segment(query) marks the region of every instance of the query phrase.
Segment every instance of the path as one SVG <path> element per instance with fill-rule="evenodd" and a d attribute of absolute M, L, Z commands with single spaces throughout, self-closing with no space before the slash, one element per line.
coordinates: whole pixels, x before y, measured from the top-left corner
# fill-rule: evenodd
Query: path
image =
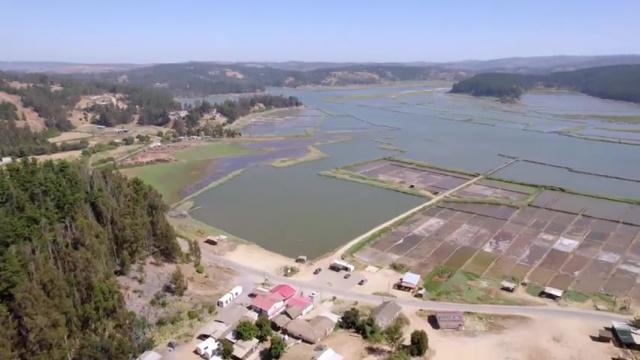
<path fill-rule="evenodd" d="M 585 318 L 600 321 L 606 324 L 613 320 L 622 321 L 630 320 L 630 316 L 592 310 L 555 306 L 527 306 L 455 303 L 431 301 L 416 299 L 395 298 L 394 301 L 403 306 L 435 311 L 454 310 L 458 311 L 497 314 L 531 316 L 541 315 L 546 316 L 556 316 L 570 318 Z M 235 270 L 242 277 L 252 277 L 254 281 L 260 283 L 266 280 L 272 283 L 289 283 L 304 292 L 313 291 L 318 291 L 323 298 L 339 297 L 340 299 L 377 304 L 390 298 L 384 296 L 362 293 L 350 290 L 315 284 L 311 281 L 305 281 L 276 275 L 257 268 L 250 267 L 211 253 L 203 252 L 203 260 Z"/>

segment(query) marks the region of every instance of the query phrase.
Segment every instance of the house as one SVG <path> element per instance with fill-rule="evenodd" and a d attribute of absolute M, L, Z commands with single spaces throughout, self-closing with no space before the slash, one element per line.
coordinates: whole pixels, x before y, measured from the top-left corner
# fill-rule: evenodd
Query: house
<path fill-rule="evenodd" d="M 612 325 L 611 329 L 614 336 L 619 343 L 625 347 L 636 348 L 640 347 L 640 330 L 636 328 L 625 322 L 612 321 Z"/>
<path fill-rule="evenodd" d="M 275 316 L 271 319 L 272 323 L 279 329 L 285 329 L 288 323 L 292 321 L 293 319 L 285 312 L 286 313 L 281 313 Z"/>
<path fill-rule="evenodd" d="M 251 308 L 259 314 L 264 314 L 270 319 L 281 312 L 285 307 L 284 300 L 280 294 L 270 292 L 265 294 L 258 294 L 252 299 Z"/>
<path fill-rule="evenodd" d="M 385 328 L 392 324 L 394 320 L 398 317 L 401 312 L 402 308 L 398 304 L 393 301 L 385 301 L 376 308 L 372 310 L 371 314 L 376 324 L 382 328 Z"/>
<path fill-rule="evenodd" d="M 350 272 L 354 271 L 355 267 L 351 264 L 345 261 L 336 259 L 331 263 L 329 267 L 331 270 L 338 271 L 338 272 L 344 270 Z"/>
<path fill-rule="evenodd" d="M 460 330 L 464 328 L 464 316 L 462 312 L 458 311 L 440 311 L 442 312 L 437 312 L 435 316 L 439 329 Z"/>
<path fill-rule="evenodd" d="M 159 353 L 152 351 L 145 351 L 144 353 L 139 356 L 136 360 L 158 360 L 162 359 L 162 357 Z"/>
<path fill-rule="evenodd" d="M 196 353 L 202 357 L 209 360 L 215 358 L 219 345 L 217 340 L 210 337 L 198 344 L 196 348 Z"/>
<path fill-rule="evenodd" d="M 420 275 L 415 273 L 410 272 L 406 272 L 397 284 L 397 288 L 401 290 L 411 291 L 415 291 L 419 286 L 421 279 Z"/>
<path fill-rule="evenodd" d="M 2 157 L 0 163 L 0 165 L 4 165 L 12 163 L 13 159 L 10 157 Z"/>
<path fill-rule="evenodd" d="M 545 287 L 541 293 L 540 292 L 540 296 L 546 297 L 555 300 L 562 298 L 563 292 L 562 290 L 556 288 L 550 287 Z"/>
<path fill-rule="evenodd" d="M 291 286 L 287 284 L 280 284 L 275 286 L 269 291 L 273 294 L 278 294 L 283 300 L 287 300 L 291 298 L 296 294 L 296 289 Z"/>
<path fill-rule="evenodd" d="M 235 340 L 234 349 L 232 355 L 233 358 L 241 360 L 248 358 L 256 349 L 258 347 L 259 341 L 255 338 L 247 341 L 239 340 Z"/>
<path fill-rule="evenodd" d="M 303 316 L 307 315 L 313 308 L 313 302 L 308 298 L 300 295 L 296 295 L 286 301 L 286 307 L 285 312 L 293 319 Z"/>
<path fill-rule="evenodd" d="M 285 328 L 287 334 L 292 337 L 302 340 L 308 343 L 315 344 L 328 335 L 335 328 L 335 322 L 328 318 L 323 316 L 318 316 L 308 321 L 300 318 L 292 321 L 287 324 Z"/>
<path fill-rule="evenodd" d="M 315 354 L 313 358 L 315 360 L 342 360 L 345 358 L 344 357 L 333 350 L 332 348 L 323 346 L 319 346 L 315 351 Z"/>
<path fill-rule="evenodd" d="M 500 286 L 501 290 L 503 290 L 509 292 L 514 292 L 517 286 L 518 285 L 514 283 L 509 281 L 503 280 L 502 282 L 501 280 Z"/>

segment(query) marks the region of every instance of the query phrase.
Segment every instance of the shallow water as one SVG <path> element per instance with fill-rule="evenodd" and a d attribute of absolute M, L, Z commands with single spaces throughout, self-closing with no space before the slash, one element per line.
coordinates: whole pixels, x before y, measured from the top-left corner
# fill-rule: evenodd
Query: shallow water
<path fill-rule="evenodd" d="M 380 223 L 420 203 L 423 199 L 335 179 L 319 176 L 318 172 L 351 163 L 383 156 L 397 156 L 475 172 L 491 170 L 506 161 L 502 154 L 574 168 L 583 171 L 640 179 L 640 146 L 594 141 L 567 136 L 556 132 L 579 128 L 585 134 L 599 135 L 601 128 L 630 129 L 640 125 L 602 121 L 603 116 L 640 116 L 640 105 L 603 100 L 579 94 L 560 92 L 528 93 L 518 104 L 502 104 L 492 100 L 449 94 L 442 89 L 428 86 L 401 86 L 358 89 L 305 90 L 287 89 L 268 89 L 272 93 L 299 96 L 307 108 L 284 122 L 270 123 L 267 119 L 250 128 L 252 134 L 296 134 L 314 128 L 314 137 L 307 139 L 312 143 L 334 132 L 352 132 L 355 140 L 319 147 L 331 157 L 282 169 L 263 164 L 251 167 L 240 176 L 195 198 L 197 210 L 192 213 L 194 217 L 272 250 L 291 256 L 302 254 L 313 257 L 326 253 Z M 580 191 L 614 196 L 640 198 L 640 183 L 577 174 L 561 169 L 525 163 L 518 163 L 500 171 L 497 175 L 522 181 L 560 186 Z M 607 138 L 636 139 L 636 133 L 606 130 Z M 379 142 L 401 148 L 405 153 L 381 150 Z"/>

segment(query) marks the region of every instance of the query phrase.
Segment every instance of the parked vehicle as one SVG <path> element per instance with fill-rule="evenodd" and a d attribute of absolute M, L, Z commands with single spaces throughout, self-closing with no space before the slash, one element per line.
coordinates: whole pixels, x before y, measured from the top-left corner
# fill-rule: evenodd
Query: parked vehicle
<path fill-rule="evenodd" d="M 366 284 L 368 280 L 365 278 L 361 279 L 358 283 L 358 285 L 362 285 L 361 286 Z"/>
<path fill-rule="evenodd" d="M 311 291 L 308 295 L 309 298 L 312 299 L 313 299 L 319 295 L 318 291 Z"/>
<path fill-rule="evenodd" d="M 322 270 L 321 268 L 316 268 L 313 273 L 315 275 L 319 274 Z"/>
<path fill-rule="evenodd" d="M 345 279 L 349 279 L 351 277 L 351 273 L 347 273 L 342 277 Z"/>
<path fill-rule="evenodd" d="M 243 290 L 244 289 L 240 286 L 235 286 L 235 287 L 218 299 L 217 304 L 218 307 L 223 308 L 230 304 L 230 303 L 242 294 Z"/>

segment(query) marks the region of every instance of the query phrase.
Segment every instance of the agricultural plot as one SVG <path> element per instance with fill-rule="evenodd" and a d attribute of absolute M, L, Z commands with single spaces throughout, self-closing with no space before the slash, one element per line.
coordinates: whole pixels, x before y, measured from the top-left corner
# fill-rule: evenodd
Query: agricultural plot
<path fill-rule="evenodd" d="M 598 198 L 548 190 L 544 190 L 537 195 L 531 204 L 520 208 L 504 205 L 472 202 L 444 201 L 415 215 L 401 224 L 393 227 L 374 240 L 372 244 L 354 255 L 361 260 L 384 266 L 393 262 L 402 263 L 419 273 L 426 274 L 441 264 L 449 269 L 458 269 L 486 277 L 527 279 L 535 284 L 586 293 L 604 292 L 616 296 L 632 296 L 640 299 L 640 285 L 636 285 L 640 275 L 640 206 Z M 377 167 L 370 163 L 358 170 L 368 174 L 385 172 L 390 163 L 379 162 Z M 530 196 L 525 190 L 512 188 L 504 190 Z M 499 188 L 499 183 L 478 184 Z"/>
<path fill-rule="evenodd" d="M 441 193 L 458 187 L 471 179 L 472 175 L 403 160 L 386 158 L 349 166 L 342 169 L 358 176 L 371 179 L 400 188 L 414 189 L 430 195 L 437 195 Z M 481 201 L 489 200 L 515 203 L 523 201 L 531 196 L 534 192 L 535 188 L 485 179 L 457 191 L 453 194 L 454 198 Z"/>

